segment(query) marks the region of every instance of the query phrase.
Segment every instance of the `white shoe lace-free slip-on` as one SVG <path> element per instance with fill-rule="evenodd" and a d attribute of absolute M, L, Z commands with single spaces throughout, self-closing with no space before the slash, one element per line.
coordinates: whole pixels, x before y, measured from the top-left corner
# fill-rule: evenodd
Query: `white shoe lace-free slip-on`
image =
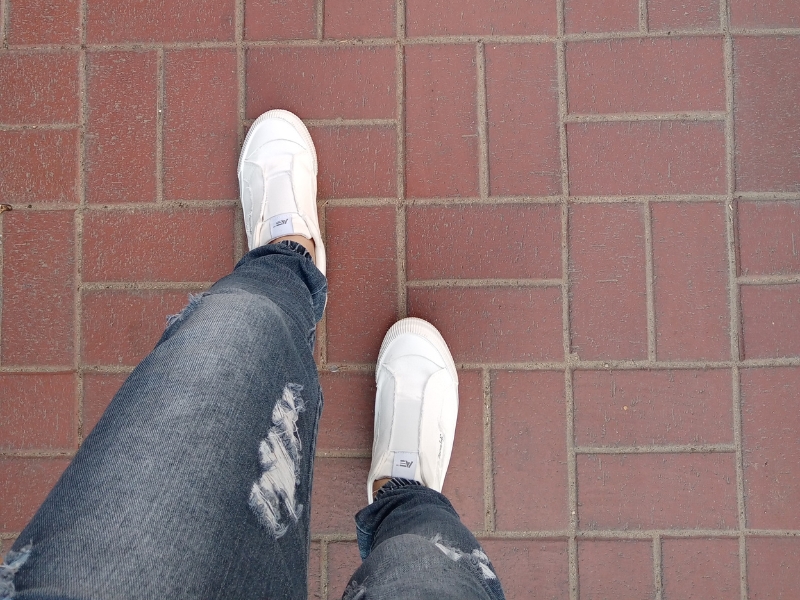
<path fill-rule="evenodd" d="M 249 129 L 241 151 L 238 167 L 238 178 L 248 244 L 250 250 L 284 236 L 297 235 L 311 240 L 315 243 L 316 266 L 324 275 L 326 270 L 326 255 L 320 232 L 316 201 L 318 168 L 316 152 L 310 133 L 300 118 L 287 110 L 271 110 L 258 117 Z"/>
<path fill-rule="evenodd" d="M 376 369 L 376 396 L 372 463 L 367 482 L 367 494 L 369 502 L 373 501 L 373 482 L 383 478 L 398 477 L 415 480 L 441 493 L 452 450 L 458 411 L 458 379 L 455 365 L 446 343 L 436 328 L 426 321 L 416 318 L 407 318 L 399 321 L 389 329 L 382 343 Z"/>

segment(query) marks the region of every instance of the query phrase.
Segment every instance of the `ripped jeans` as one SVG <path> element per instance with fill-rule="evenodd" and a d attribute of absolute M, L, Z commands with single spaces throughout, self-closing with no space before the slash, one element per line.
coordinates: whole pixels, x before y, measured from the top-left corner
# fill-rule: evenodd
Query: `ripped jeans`
<path fill-rule="evenodd" d="M 172 319 L 158 344 L 127 379 L 48 497 L 14 544 L 0 570 L 0 599 L 157 599 L 166 598 L 297 599 L 306 598 L 311 488 L 317 429 L 323 402 L 313 355 L 315 329 L 326 305 L 327 283 L 301 245 L 284 243 L 264 246 L 247 253 L 234 270 Z M 362 562 L 343 594 L 345 599 L 438 598 L 497 600 L 504 598 L 492 566 L 447 500 L 437 492 L 409 482 L 389 482 L 376 501 L 356 516 Z"/>

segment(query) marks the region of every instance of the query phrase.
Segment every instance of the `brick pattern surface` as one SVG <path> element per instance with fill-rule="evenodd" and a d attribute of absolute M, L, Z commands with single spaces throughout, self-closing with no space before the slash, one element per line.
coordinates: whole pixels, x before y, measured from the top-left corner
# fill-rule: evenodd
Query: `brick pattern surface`
<path fill-rule="evenodd" d="M 352 514 L 364 505 L 372 441 L 375 363 L 382 336 L 395 320 L 408 315 L 429 319 L 442 331 L 459 366 L 461 406 L 454 452 L 444 491 L 491 558 L 510 600 L 533 598 L 686 598 L 755 600 L 793 598 L 798 590 L 800 445 L 796 403 L 800 365 L 800 5 L 793 0 L 196 0 L 84 0 L 8 0 L 0 3 L 0 203 L 14 206 L 0 215 L 0 546 L 7 551 L 137 362 L 149 352 L 163 331 L 164 318 L 231 269 L 246 249 L 236 179 L 237 152 L 252 121 L 269 108 L 291 109 L 307 122 L 319 155 L 319 207 L 328 256 L 329 301 L 314 351 L 326 400 L 317 444 L 308 597 L 338 598 L 359 561 Z"/>

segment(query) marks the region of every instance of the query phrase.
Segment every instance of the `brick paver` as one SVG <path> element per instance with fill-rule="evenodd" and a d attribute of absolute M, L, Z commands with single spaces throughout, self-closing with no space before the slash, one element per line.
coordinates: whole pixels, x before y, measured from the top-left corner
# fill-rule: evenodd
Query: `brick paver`
<path fill-rule="evenodd" d="M 165 318 L 227 271 L 246 250 L 235 172 L 239 147 L 250 122 L 268 108 L 288 108 L 305 119 L 319 150 L 321 219 L 329 256 L 330 296 L 316 351 L 326 402 L 320 429 L 312 511 L 309 598 L 338 598 L 359 560 L 352 516 L 363 504 L 371 446 L 374 365 L 383 333 L 400 316 L 424 316 L 440 328 L 454 352 L 462 382 L 458 435 L 445 491 L 491 556 L 510 599 L 679 598 L 766 600 L 794 598 L 800 585 L 800 429 L 796 399 L 800 376 L 800 5 L 792 0 L 226 0 L 222 1 L 0 0 L 0 202 L 14 207 L 0 215 L 0 543 L 7 550 L 123 381 L 162 333 Z"/>

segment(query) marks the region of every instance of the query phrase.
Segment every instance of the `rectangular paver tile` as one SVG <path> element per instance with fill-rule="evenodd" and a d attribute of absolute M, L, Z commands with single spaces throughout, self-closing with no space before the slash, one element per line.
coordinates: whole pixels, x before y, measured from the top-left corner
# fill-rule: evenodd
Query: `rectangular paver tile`
<path fill-rule="evenodd" d="M 184 209 L 115 211 L 89 211 L 84 214 L 83 255 L 83 280 L 90 281 L 188 281 L 212 282 L 230 273 L 233 267 L 233 221 L 235 217 L 233 208 L 201 209 Z"/>
<path fill-rule="evenodd" d="M 326 0 L 325 4 L 324 25 L 324 34 L 326 38 L 371 38 L 394 37 L 396 28 L 395 0 Z"/>
<path fill-rule="evenodd" d="M 677 112 L 725 109 L 725 89 L 722 38 L 708 37 L 607 40 L 573 43 L 567 44 L 567 73 L 569 113 Z"/>
<path fill-rule="evenodd" d="M 304 39 L 316 39 L 317 27 L 317 16 L 316 11 L 317 3 L 306 0 L 285 0 L 278 2 L 271 0 L 251 0 L 245 3 L 244 28 L 244 36 L 248 41 L 269 40 Z"/>
<path fill-rule="evenodd" d="M 433 206 L 414 206 L 407 209 L 407 243 L 406 247 L 408 279 L 451 279 L 512 278 L 557 279 L 561 277 L 561 208 L 557 205 L 525 205 L 500 204 L 485 206 L 465 205 L 445 207 Z"/>
<path fill-rule="evenodd" d="M 459 35 L 548 34 L 552 35 L 556 33 L 556 5 L 546 0 L 508 0 L 504 2 L 495 2 L 491 0 L 410 0 L 406 1 L 408 35 L 413 36 L 442 35 Z"/>
<path fill-rule="evenodd" d="M 662 582 L 665 598 L 679 598 L 687 600 L 726 600 L 739 597 L 740 592 L 739 544 L 737 539 L 663 539 L 662 544 Z"/>
<path fill-rule="evenodd" d="M 342 597 L 351 577 L 362 563 L 357 543 L 348 541 L 349 542 L 336 542 L 328 544 L 328 594 L 327 598 L 330 600 L 338 600 Z"/>
<path fill-rule="evenodd" d="M 731 453 L 711 453 L 707 454 L 639 454 L 617 455 L 579 455 L 577 460 L 579 517 L 581 529 L 637 529 L 698 528 L 729 529 L 737 526 L 735 455 Z"/>
<path fill-rule="evenodd" d="M 341 46 L 319 47 L 271 47 L 250 49 L 247 54 L 246 64 L 247 74 L 246 113 L 248 118 L 255 118 L 267 110 L 281 108 L 292 111 L 304 119 L 319 119 L 340 118 L 349 119 L 396 118 L 396 55 L 394 47 Z"/>
<path fill-rule="evenodd" d="M 644 218 L 642 207 L 637 205 L 587 204 L 571 206 L 569 223 L 571 338 L 572 349 L 584 360 L 606 359 L 645 358 L 647 354 L 647 324 L 645 278 Z"/>
<path fill-rule="evenodd" d="M 329 263 L 327 273 L 329 284 L 329 300 L 327 308 L 327 359 L 332 362 L 376 362 L 381 342 L 386 332 L 397 319 L 397 279 L 395 230 L 396 226 L 396 211 L 394 207 L 328 207 L 326 211 L 326 232 Z"/>
<path fill-rule="evenodd" d="M 721 203 L 655 203 L 651 205 L 652 223 L 654 294 L 656 328 L 656 351 L 658 360 L 723 360 L 730 357 L 730 319 L 728 281 L 729 273 L 726 236 L 726 207 Z"/>
<path fill-rule="evenodd" d="M 652 542 L 648 540 L 579 540 L 578 545 L 578 566 L 580 595 L 581 599 L 593 599 L 638 600 L 655 597 L 655 586 L 653 574 L 653 559 Z"/>
<path fill-rule="evenodd" d="M 800 201 L 784 202 L 751 202 L 739 201 L 737 205 L 738 223 L 738 253 L 741 276 L 800 274 Z"/>
<path fill-rule="evenodd" d="M 561 193 L 561 169 L 559 145 L 556 62 L 555 46 L 551 44 L 487 45 L 486 50 L 486 71 L 489 165 L 489 192 L 493 195 L 514 195 L 541 196 Z"/>
<path fill-rule="evenodd" d="M 319 198 L 343 198 L 396 197 L 398 193 L 397 188 L 397 131 L 395 125 L 389 126 L 339 126 L 311 127 L 310 132 L 314 141 L 319 162 L 318 193 Z"/>
<path fill-rule="evenodd" d="M 0 373 L 0 420 L 3 424 L 4 431 L 0 445 L 3 450 L 33 450 L 37 449 L 58 450 L 73 450 L 77 443 L 76 402 L 77 379 L 74 373 Z"/>
<path fill-rule="evenodd" d="M 422 45 L 405 47 L 406 86 L 405 92 L 406 110 L 406 192 L 409 197 L 455 196 L 469 196 L 478 194 L 478 148 L 475 47 L 471 45 Z"/>
<path fill-rule="evenodd" d="M 84 292 L 82 306 L 82 363 L 92 365 L 136 365 L 150 352 L 158 341 L 165 328 L 167 316 L 179 313 L 187 303 L 188 291 L 154 290 L 103 290 Z"/>
<path fill-rule="evenodd" d="M 571 123 L 567 125 L 570 194 L 575 196 L 598 195 L 707 194 L 720 194 L 726 191 L 724 123 L 720 122 L 668 122 L 649 122 Z"/>
<path fill-rule="evenodd" d="M 768 537 L 764 538 L 749 537 L 746 542 L 747 554 L 747 575 L 749 600 L 789 600 L 795 596 L 800 586 L 800 572 L 797 568 L 797 557 L 800 553 L 800 538 L 796 537 L 786 538 Z"/>
<path fill-rule="evenodd" d="M 155 200 L 156 196 L 157 77 L 157 56 L 155 52 L 94 52 L 88 54 L 88 123 L 86 141 L 86 192 L 88 201 L 105 203 L 126 201 L 143 202 Z"/>
<path fill-rule="evenodd" d="M 567 33 L 591 33 L 625 31 L 637 31 L 639 26 L 639 5 L 638 0 L 565 0 L 565 27 Z"/>
<path fill-rule="evenodd" d="M 79 116 L 78 81 L 78 52 L 30 52 L 6 52 L 0 55 L 0 89 L 2 93 L 0 100 L 0 123 L 9 124 L 22 124 L 77 123 Z"/>
<path fill-rule="evenodd" d="M 83 402 L 83 437 L 87 436 L 98 422 L 111 400 L 127 378 L 127 374 L 121 373 L 85 373 L 83 380 L 84 397 Z"/>
<path fill-rule="evenodd" d="M 525 362 L 547 360 L 563 360 L 561 295 L 559 287 L 537 288 L 481 287 L 477 288 L 409 288 L 408 293 L 409 315 L 428 320 L 440 330 L 457 362 Z"/>
<path fill-rule="evenodd" d="M 745 359 L 790 357 L 800 355 L 800 297 L 800 284 L 761 286 L 746 285 L 741 287 L 741 304 L 744 347 L 744 355 Z"/>
<path fill-rule="evenodd" d="M 644 445 L 733 443 L 732 416 L 732 391 L 731 374 L 729 370 L 605 371 L 575 371 L 573 378 L 575 410 L 575 428 L 576 444 L 580 446 L 631 446 Z"/>
<path fill-rule="evenodd" d="M 375 397 L 375 375 L 371 373 L 341 371 L 337 372 L 320 371 L 320 381 L 324 397 L 324 406 L 317 441 L 317 448 L 322 451 L 339 450 L 353 450 L 370 451 L 372 447 Z"/>
<path fill-rule="evenodd" d="M 697 29 L 708 30 L 718 29 L 720 21 L 720 3 L 716 0 L 648 0 L 647 7 L 648 26 L 651 31 L 693 30 Z"/>
<path fill-rule="evenodd" d="M 72 365 L 74 361 L 74 300 L 75 242 L 74 213 L 70 211 L 25 212 L 14 211 L 3 215 L 2 343 L 0 357 L 4 365 Z"/>
<path fill-rule="evenodd" d="M 193 50 L 166 52 L 164 62 L 165 92 L 164 144 L 164 194 L 167 199 L 176 200 L 190 199 L 207 200 L 236 198 L 238 194 L 236 171 L 238 155 L 238 91 L 236 71 L 236 51 L 227 49 Z"/>
<path fill-rule="evenodd" d="M 800 368 L 794 367 L 747 369 L 741 371 L 743 460 L 747 516 L 747 527 L 759 529 L 800 529 L 800 514 L 797 509 L 800 504 L 800 416 L 797 409 L 797 391 L 800 380 Z"/>
<path fill-rule="evenodd" d="M 800 104 L 796 101 L 800 93 L 800 70 L 796 68 L 800 58 L 800 37 L 736 37 L 734 42 L 735 103 L 736 187 L 742 191 L 800 191 L 800 162 L 796 159 L 800 145 Z M 800 20 L 800 3 L 796 3 L 796 13 Z"/>
<path fill-rule="evenodd" d="M 0 131 L 0 164 L 4 165 L 0 173 L 0 197 L 5 203 L 58 202 L 77 202 L 78 150 L 78 130 L 23 130 L 21 131 Z"/>
<path fill-rule="evenodd" d="M 481 541 L 481 545 L 488 556 L 500 581 L 507 600 L 526 600 L 532 598 L 554 599 L 569 597 L 568 562 L 567 542 L 562 540 L 510 540 L 488 539 Z"/>
<path fill-rule="evenodd" d="M 492 373 L 491 389 L 492 399 L 492 422 L 496 519 L 497 530 L 559 530 L 568 527 L 567 461 L 566 436 L 566 413 L 563 372 L 496 371 Z"/>
<path fill-rule="evenodd" d="M 478 371 L 459 371 L 459 408 L 454 445 L 442 492 L 451 502 L 461 518 L 462 523 L 472 531 L 483 530 L 485 522 L 484 505 L 484 459 L 483 418 L 484 395 L 482 374 Z"/>
<path fill-rule="evenodd" d="M 729 0 L 731 19 L 731 24 L 735 27 L 762 28 L 795 28 L 800 27 L 800 4 L 792 0 Z"/>
<path fill-rule="evenodd" d="M 121 3 L 116 0 L 87 0 L 86 15 L 87 38 L 89 43 L 229 41 L 234 39 L 235 19 L 235 0 L 199 0 L 188 2 L 177 0 L 140 0 L 134 3 Z"/>
<path fill-rule="evenodd" d="M 0 533 L 20 532 L 35 513 L 71 460 L 64 458 L 24 458 L 0 457 L 0 505 L 3 509 L 0 513 Z"/>
<path fill-rule="evenodd" d="M 339 533 L 351 535 L 355 533 L 355 524 L 353 518 L 356 512 L 367 505 L 367 478 L 371 461 L 367 458 L 339 458 L 317 457 L 315 461 L 312 499 L 311 534 Z"/>
<path fill-rule="evenodd" d="M 21 44 L 73 44 L 79 42 L 80 25 L 79 20 L 79 0 L 15 0 L 5 7 L 9 12 L 8 35 L 8 43 L 12 45 Z"/>

